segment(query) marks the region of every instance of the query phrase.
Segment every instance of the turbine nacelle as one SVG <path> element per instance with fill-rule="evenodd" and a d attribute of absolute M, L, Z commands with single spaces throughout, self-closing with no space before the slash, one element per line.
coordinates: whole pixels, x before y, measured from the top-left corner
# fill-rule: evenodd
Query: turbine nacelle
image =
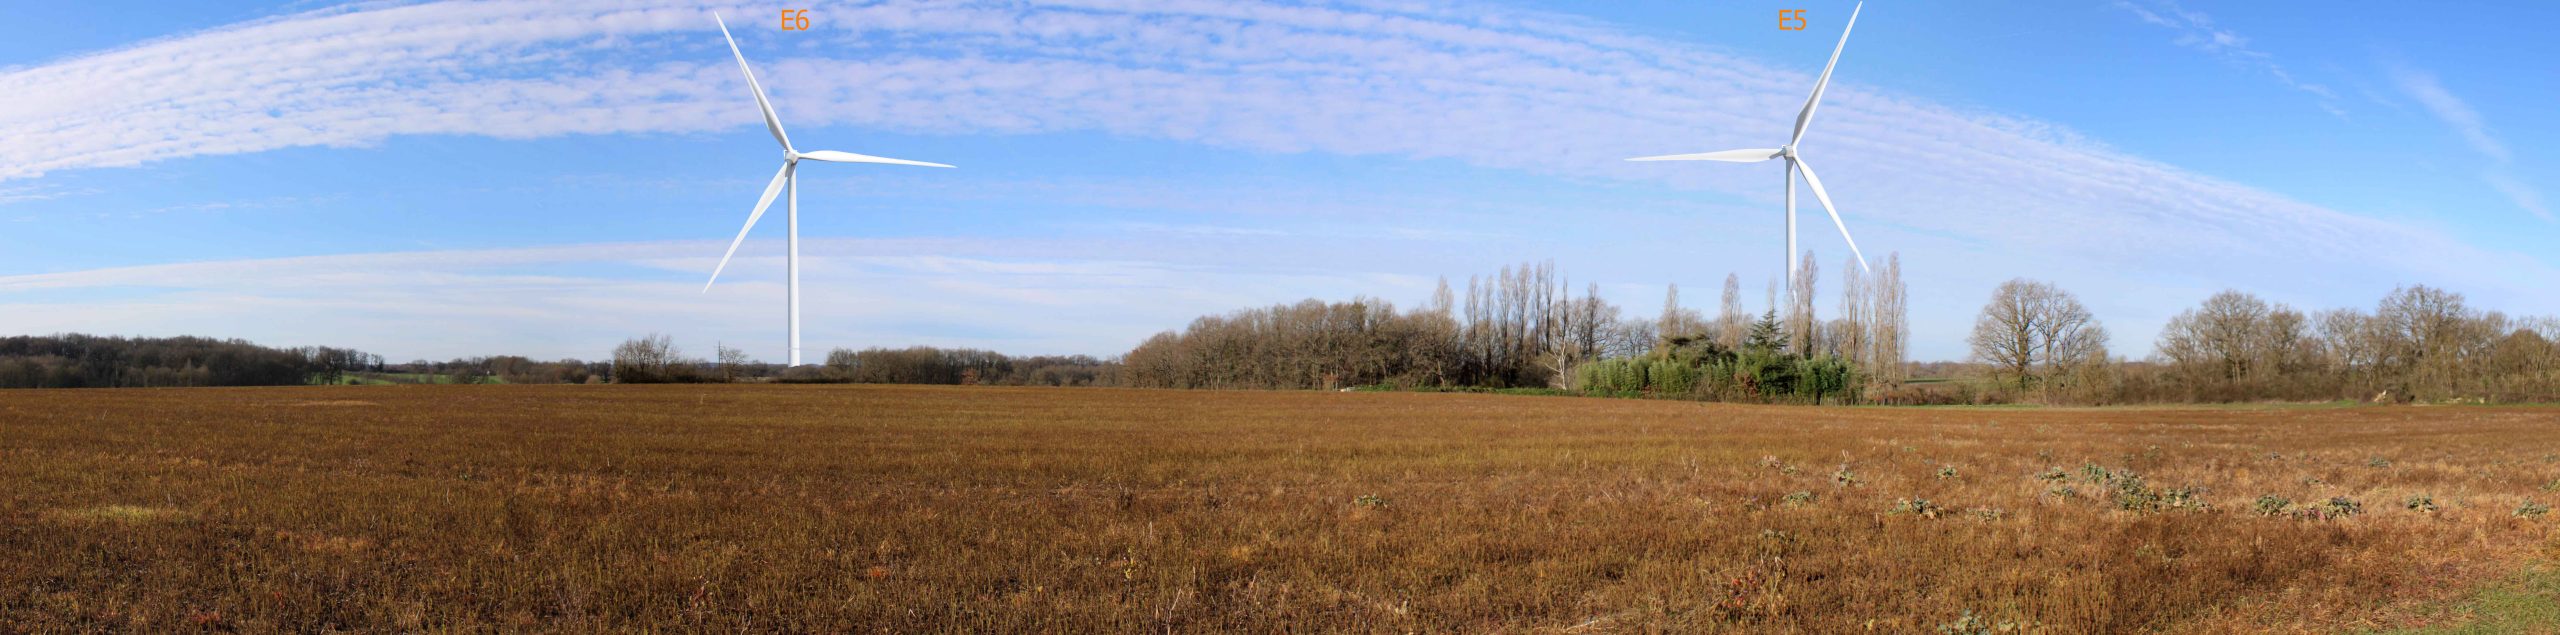
<path fill-rule="evenodd" d="M 1797 159 L 1797 154 L 1794 144 L 1780 146 L 1778 156 L 1789 159 Z"/>

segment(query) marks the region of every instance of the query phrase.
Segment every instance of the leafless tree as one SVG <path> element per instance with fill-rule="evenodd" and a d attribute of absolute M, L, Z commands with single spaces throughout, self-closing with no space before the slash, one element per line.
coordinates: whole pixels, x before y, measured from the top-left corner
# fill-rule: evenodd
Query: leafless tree
<path fill-rule="evenodd" d="M 1857 261 L 1853 259 L 1843 265 L 1843 288 L 1841 292 L 1840 314 L 1831 330 L 1834 339 L 1829 343 L 1842 357 L 1862 368 L 1869 367 L 1874 328 L 1872 312 L 1872 296 L 1867 287 L 1869 283 Z"/>
<path fill-rule="evenodd" d="M 2085 367 L 2093 358 L 2104 358 L 2107 336 L 2092 314 L 2070 294 L 2049 283 L 2016 278 L 2001 285 L 1979 315 L 1969 342 L 1975 359 L 1995 365 L 2003 375 L 2013 377 L 2022 391 L 2041 381 L 2069 382 L 2071 370 Z"/>
<path fill-rule="evenodd" d="M 1729 273 L 1724 283 L 1717 322 L 1717 342 L 1727 350 L 1740 350 L 1751 318 L 1744 308 L 1740 296 L 1739 274 Z"/>
<path fill-rule="evenodd" d="M 615 380 L 622 383 L 649 383 L 673 380 L 673 370 L 680 354 L 669 336 L 653 332 L 645 336 L 627 340 L 614 350 L 613 373 Z"/>
<path fill-rule="evenodd" d="M 725 346 L 725 343 L 716 343 L 715 347 L 716 359 L 718 363 L 722 381 L 727 382 L 733 382 L 737 380 L 740 372 L 751 360 L 745 352 L 739 349 Z"/>
<path fill-rule="evenodd" d="M 1803 255 L 1789 290 L 1785 327 L 1789 337 L 1789 351 L 1800 356 L 1811 356 L 1818 346 L 1817 318 L 1814 311 L 1817 282 L 1819 275 L 1818 266 L 1813 252 L 1808 250 Z"/>
<path fill-rule="evenodd" d="M 1664 305 L 1656 327 L 1660 336 L 1666 340 L 1695 337 L 1704 334 L 1705 326 L 1699 312 L 1681 305 L 1677 284 L 1672 284 L 1668 288 Z"/>
<path fill-rule="evenodd" d="M 1907 378 L 1904 365 L 1907 358 L 1906 344 L 1908 340 L 1907 291 L 1901 279 L 1898 252 L 1888 256 L 1884 267 L 1870 286 L 1874 299 L 1872 305 L 1872 321 L 1875 325 L 1873 351 L 1870 355 L 1876 376 L 1888 384 L 1898 383 Z"/>

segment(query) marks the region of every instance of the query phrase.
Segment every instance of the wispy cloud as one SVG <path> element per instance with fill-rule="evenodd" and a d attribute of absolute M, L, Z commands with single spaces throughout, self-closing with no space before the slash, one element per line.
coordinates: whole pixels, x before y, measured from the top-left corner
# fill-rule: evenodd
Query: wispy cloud
<path fill-rule="evenodd" d="M 0 206 L 19 202 L 49 200 L 89 192 L 83 191 L 75 192 L 39 183 L 5 186 L 0 186 Z"/>
<path fill-rule="evenodd" d="M 1590 182 L 1664 184 L 1775 204 L 1774 172 L 1623 163 L 1621 157 L 1761 145 L 1788 126 L 1811 78 L 1783 66 L 1561 16 L 1485 6 L 1350 0 L 1316 5 L 1255 2 L 1092 0 L 1053 3 L 892 1 L 829 8 L 812 34 L 741 28 L 742 41 L 787 121 L 801 129 L 832 125 L 932 134 L 1015 135 L 1094 132 L 1247 151 L 1426 160 Z M 0 182 L 69 170 L 306 146 L 363 146 L 401 135 L 460 134 L 506 138 L 755 129 L 758 117 L 702 6 L 682 1 L 371 4 L 288 15 L 0 73 Z M 1804 146 L 1871 250 L 1943 246 L 1948 288 L 1989 288 L 1983 277 L 2033 270 L 2131 290 L 2174 279 L 2243 284 L 2302 279 L 2419 280 L 2522 296 L 2553 270 L 2528 256 L 2475 249 L 2434 230 L 2348 214 L 2107 148 L 2048 121 L 1965 110 L 1867 88 L 1846 66 Z M 2325 97 L 2199 14 L 2126 5 L 2148 20 L 2189 31 L 2184 45 L 2257 63 L 2297 89 Z M 1485 215 L 1460 228 L 1414 228 L 1406 238 L 1462 239 L 1520 217 Z M 1155 204 L 1271 208 L 1265 201 L 1174 192 Z M 1266 269 L 1211 273 L 1297 280 L 1362 275 L 1393 285 L 1403 277 Z M 1157 270 L 1164 284 L 1217 284 L 1194 263 Z M 18 277 L 6 284 L 97 284 L 95 278 Z M 1979 300 L 1947 292 L 1945 312 L 1948 323 Z M 1673 240 L 1648 231 L 1620 231 L 1623 241 Z M 1847 66 L 1866 54 L 1851 42 Z M 1325 295 L 1371 290 L 1347 285 Z"/>
<path fill-rule="evenodd" d="M 2115 5 L 2132 13 L 2144 22 L 2170 29 L 2176 33 L 2175 44 L 2218 56 L 2234 64 L 2264 73 L 2282 86 L 2315 96 L 2319 108 L 2343 120 L 2350 115 L 2337 104 L 2337 93 L 2325 85 L 2299 80 L 2270 54 L 2250 48 L 2250 39 L 2234 31 L 2217 25 L 2209 15 L 2183 7 L 2174 0 L 2119 0 Z"/>
<path fill-rule="evenodd" d="M 753 242 L 719 285 L 704 293 L 699 282 L 725 241 L 685 241 L 336 255 L 169 264 L 0 277 L 0 333 L 83 332 L 162 335 L 216 333 L 280 345 L 345 344 L 397 356 L 443 357 L 505 353 L 550 357 L 598 357 L 624 336 L 651 331 L 667 332 L 700 349 L 720 340 L 777 361 L 782 355 L 776 318 L 782 304 L 781 261 L 775 241 Z M 936 241 L 818 239 L 804 241 L 802 276 L 825 290 L 804 294 L 811 344 L 819 347 L 917 343 L 994 348 L 1014 352 L 1116 354 L 1159 329 L 1277 297 L 1307 297 L 1334 288 L 1398 289 L 1416 283 L 1367 274 L 1270 270 L 1237 270 L 1107 258 L 979 257 Z"/>
<path fill-rule="evenodd" d="M 2443 87 L 2434 74 L 2399 63 L 2387 63 L 2393 81 L 2404 93 L 2450 129 L 2487 160 L 2482 177 L 2489 185 L 2519 207 L 2546 221 L 2556 220 L 2539 191 L 2513 176 L 2511 166 L 2513 157 L 2507 145 L 2497 138 L 2480 114 L 2467 102 Z"/>

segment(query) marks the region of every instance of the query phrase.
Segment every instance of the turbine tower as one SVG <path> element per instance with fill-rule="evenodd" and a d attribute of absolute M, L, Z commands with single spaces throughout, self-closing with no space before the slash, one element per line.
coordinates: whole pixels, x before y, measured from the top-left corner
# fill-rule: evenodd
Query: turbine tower
<path fill-rule="evenodd" d="M 1785 188 L 1786 250 L 1785 266 L 1789 290 L 1794 288 L 1797 254 L 1795 175 L 1800 173 L 1812 192 L 1839 229 L 1863 269 L 1870 269 L 1815 173 L 1798 153 L 1797 144 L 1803 139 L 1860 9 L 1862 2 L 1853 11 L 1831 57 L 1818 79 L 1810 97 L 1797 118 L 1792 135 L 1787 144 L 1777 148 L 1731 150 L 1690 154 L 1638 157 L 1628 161 L 1717 161 L 1743 163 L 1755 163 L 1780 158 L 1786 159 Z"/>
<path fill-rule="evenodd" d="M 955 166 L 935 163 L 889 158 L 826 150 L 807 152 L 797 151 L 787 136 L 774 110 L 722 20 L 715 11 L 715 18 L 744 75 L 770 133 L 783 148 L 783 165 L 765 189 L 750 215 L 702 290 L 707 293 L 749 232 L 779 193 L 788 188 L 787 308 L 789 367 L 802 365 L 799 266 L 798 207 L 796 164 L 803 159 L 830 162 L 890 164 L 950 168 Z"/>

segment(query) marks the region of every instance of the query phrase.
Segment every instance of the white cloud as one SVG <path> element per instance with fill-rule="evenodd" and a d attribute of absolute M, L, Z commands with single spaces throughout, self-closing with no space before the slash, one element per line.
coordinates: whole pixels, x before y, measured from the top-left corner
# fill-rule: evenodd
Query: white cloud
<path fill-rule="evenodd" d="M 1811 78 L 1799 71 L 1560 16 L 1470 5 L 1097 0 L 1040 4 L 897 1 L 826 8 L 809 35 L 741 27 L 742 41 L 788 124 L 972 135 L 1091 132 L 1258 152 L 1435 160 L 1591 182 L 1671 184 L 1775 204 L 1774 172 L 1727 166 L 1624 164 L 1621 157 L 1766 145 L 1786 130 Z M 758 118 L 702 7 L 680 1 L 371 4 L 274 18 L 1 72 L 0 181 L 59 171 L 306 146 L 363 146 L 400 135 L 471 134 L 504 137 L 754 129 Z M 1855 66 L 1869 51 L 1854 41 L 1804 149 L 1871 250 L 1944 267 L 1943 289 L 1987 289 L 1997 277 L 2028 272 L 2134 298 L 2155 287 L 2285 284 L 2302 280 L 2427 281 L 2505 297 L 2533 297 L 2553 269 L 2529 257 L 2474 249 L 2437 231 L 2352 215 L 2113 150 L 2050 122 L 1952 108 L 1866 87 Z M 556 293 L 592 304 L 551 309 L 573 321 L 699 286 L 477 276 L 434 278 L 375 263 L 403 285 L 364 292 L 371 303 L 430 311 L 470 311 L 464 282 L 514 290 L 538 305 Z M 990 302 L 1033 302 L 1041 288 L 995 284 L 978 270 L 907 289 L 920 295 L 886 305 L 1024 334 L 1057 350 L 1110 351 L 1109 336 L 1085 340 L 931 293 L 986 294 Z M 1159 264 L 1137 277 L 1174 289 L 1228 279 L 1408 282 L 1407 277 L 1258 269 L 1202 269 L 1217 249 L 1159 245 L 1122 255 Z M 1087 200 L 1145 197 L 1166 206 L 1288 211 L 1354 197 L 1313 194 L 1229 196 L 1262 184 L 1204 194 L 1191 183 L 1144 194 L 1066 187 Z M 2127 4 L 2146 20 L 2199 32 L 2188 47 L 2264 61 L 2243 39 L 2188 11 L 2162 13 Z M 0 278 L 0 290 L 152 284 L 130 269 Z M 1230 285 L 1173 305 L 1195 314 L 1268 301 L 1228 290 L 1298 288 L 1280 283 Z M 234 262 L 178 271 L 188 280 L 236 279 L 280 286 L 321 283 L 273 268 L 214 275 Z M 1473 226 L 1384 228 L 1408 240 L 1480 240 L 1505 217 L 1486 215 Z M 1973 292 L 1920 290 L 1931 320 L 1958 323 Z M 240 303 L 269 292 L 205 282 L 192 307 Z M 1187 321 L 1121 313 L 1110 328 L 1151 330 Z M 1210 242 L 1225 224 L 1162 224 Z M 346 257 L 415 260 L 431 270 L 452 254 Z M 2173 305 L 2130 308 L 2137 323 L 2176 310 Z M 1335 286 L 1309 293 L 1336 297 L 1375 287 Z M 1042 259 L 1117 261 L 1106 255 L 1053 254 Z M 1629 232 L 1628 243 L 1673 240 L 1654 232 Z M 1817 213 L 1806 224 L 1808 245 L 1825 232 Z M 946 241 L 935 246 L 966 250 L 983 241 Z"/>
<path fill-rule="evenodd" d="M 625 336 L 664 331 L 699 350 L 721 341 L 771 360 L 781 360 L 782 266 L 778 241 L 752 241 L 720 283 L 705 294 L 699 281 L 725 240 L 337 255 L 189 263 L 0 277 L 0 333 L 80 332 L 159 335 L 216 333 L 276 345 L 348 345 L 402 358 L 501 354 L 596 358 Z M 933 241 L 818 239 L 802 243 L 807 355 L 822 356 L 828 348 L 918 344 L 983 347 L 1018 353 L 1119 353 L 1158 330 L 1277 297 L 1308 297 L 1341 288 L 1377 288 L 1396 279 L 1364 274 L 1223 269 L 1156 262 L 1086 258 L 953 257 L 953 246 Z M 1014 245 L 981 245 L 984 251 L 1038 251 Z"/>

